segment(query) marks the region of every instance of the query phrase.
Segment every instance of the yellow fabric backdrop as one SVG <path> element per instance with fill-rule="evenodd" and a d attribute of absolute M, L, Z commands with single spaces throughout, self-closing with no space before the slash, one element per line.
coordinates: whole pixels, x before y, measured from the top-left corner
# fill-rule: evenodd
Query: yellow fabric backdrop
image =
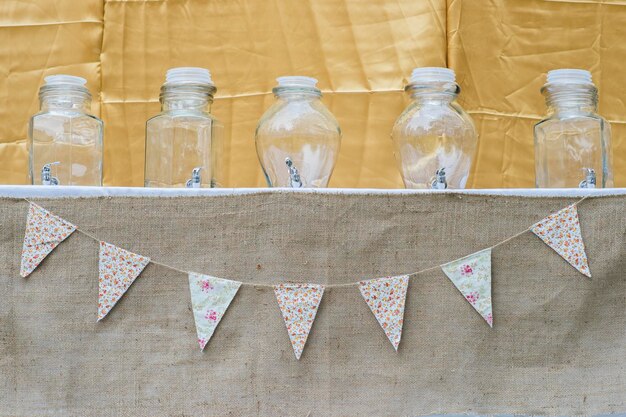
<path fill-rule="evenodd" d="M 462 89 L 460 102 L 474 118 L 481 138 L 470 184 L 473 188 L 534 186 L 532 125 L 545 112 L 540 90 L 546 70 L 561 67 L 577 67 L 590 69 L 600 90 L 600 112 L 612 122 L 616 185 L 626 186 L 626 172 L 620 169 L 626 161 L 626 146 L 620 138 L 626 133 L 626 89 L 621 66 L 626 59 L 626 7 L 618 1 L 404 0 L 365 1 L 361 0 L 211 0 L 149 1 L 57 0 L 3 1 L 0 5 L 0 183 L 25 183 L 27 179 L 26 123 L 38 107 L 37 92 L 45 74 L 66 73 L 84 76 L 94 97 L 93 112 L 105 120 L 105 185 L 143 185 L 144 121 L 159 111 L 158 94 L 166 69 L 175 66 L 202 66 L 210 69 L 219 91 L 212 112 L 225 123 L 228 140 L 225 152 L 226 186 L 265 186 L 257 160 L 253 136 L 257 121 L 272 101 L 274 78 L 281 75 L 309 75 L 319 79 L 325 102 L 340 122 L 344 135 L 340 156 L 330 185 L 334 187 L 401 187 L 389 136 L 393 122 L 408 103 L 402 89 L 414 66 L 449 66 L 455 70 Z"/>

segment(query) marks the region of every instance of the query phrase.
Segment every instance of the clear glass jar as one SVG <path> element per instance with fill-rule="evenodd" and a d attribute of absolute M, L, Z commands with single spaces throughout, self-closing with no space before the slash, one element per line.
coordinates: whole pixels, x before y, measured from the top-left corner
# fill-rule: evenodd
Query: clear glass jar
<path fill-rule="evenodd" d="M 102 186 L 103 132 L 103 122 L 98 118 L 90 114 L 91 96 L 86 87 L 86 79 L 68 75 L 47 76 L 39 92 L 40 112 L 31 117 L 28 131 L 29 163 L 29 176 L 32 184 L 41 185 L 65 185 Z"/>
<path fill-rule="evenodd" d="M 220 166 L 223 142 L 223 126 L 210 112 L 216 88 L 213 84 L 209 70 L 201 68 L 181 67 L 168 70 L 166 74 L 166 80 L 161 89 L 160 99 L 161 105 L 161 113 L 146 122 L 145 187 L 185 187 L 192 188 L 222 186 Z"/>
<path fill-rule="evenodd" d="M 413 100 L 396 121 L 392 130 L 392 138 L 397 162 L 406 188 L 460 189 L 465 188 L 474 156 L 478 138 L 472 119 L 455 101 L 461 89 L 456 83 L 454 71 L 446 68 L 427 67 L 414 69 L 410 81 L 405 90 Z"/>
<path fill-rule="evenodd" d="M 291 76 L 277 78 L 278 85 L 272 90 L 277 100 L 265 113 L 258 123 L 255 135 L 257 153 L 269 187 L 317 188 L 327 186 L 339 153 L 341 138 L 341 131 L 337 121 L 320 100 L 321 92 L 316 86 L 317 80 L 309 77 Z"/>
<path fill-rule="evenodd" d="M 590 72 L 584 70 L 568 69 L 548 71 L 547 82 L 540 91 L 545 97 L 549 115 L 534 126 L 536 187 L 543 188 L 589 188 L 613 186 L 612 158 L 610 143 L 610 125 L 606 120 L 597 114 L 597 90 L 592 81 Z"/>

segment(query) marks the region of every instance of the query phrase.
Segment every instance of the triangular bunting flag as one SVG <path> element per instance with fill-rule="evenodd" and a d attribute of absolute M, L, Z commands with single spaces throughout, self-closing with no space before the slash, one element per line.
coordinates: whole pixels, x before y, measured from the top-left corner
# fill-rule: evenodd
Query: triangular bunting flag
<path fill-rule="evenodd" d="M 26 277 L 42 262 L 44 258 L 64 240 L 76 230 L 76 226 L 52 214 L 36 204 L 30 203 L 22 252 L 20 274 L 22 277 Z"/>
<path fill-rule="evenodd" d="M 193 273 L 189 273 L 189 284 L 191 295 L 192 307 L 196 326 L 198 341 L 202 351 L 211 338 L 215 330 L 241 285 L 241 282 L 234 281 Z"/>
<path fill-rule="evenodd" d="M 383 278 L 359 282 L 359 289 L 364 299 L 384 331 L 386 335 L 396 351 L 397 351 L 401 338 L 402 334 L 404 310 L 409 279 L 408 275 Z"/>
<path fill-rule="evenodd" d="M 531 227 L 531 231 L 555 251 L 564 259 L 580 272 L 586 276 L 591 278 L 587 257 L 585 251 L 576 205 L 572 205 L 552 214 Z"/>
<path fill-rule="evenodd" d="M 441 266 L 443 271 L 466 299 L 491 327 L 493 327 L 492 300 L 491 291 L 491 248 L 489 248 Z"/>
<path fill-rule="evenodd" d="M 274 290 L 288 333 L 296 358 L 299 360 L 304 348 L 324 292 L 324 286 L 313 284 L 281 284 L 274 286 Z"/>
<path fill-rule="evenodd" d="M 110 311 L 128 289 L 150 261 L 150 258 L 135 254 L 126 250 L 105 242 L 100 241 L 99 264 L 99 291 L 98 314 L 98 321 L 102 320 Z"/>

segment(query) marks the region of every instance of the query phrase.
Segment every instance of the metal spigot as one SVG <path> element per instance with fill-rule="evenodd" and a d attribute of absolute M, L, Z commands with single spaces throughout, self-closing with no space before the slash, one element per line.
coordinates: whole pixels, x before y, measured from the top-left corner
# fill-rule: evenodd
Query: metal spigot
<path fill-rule="evenodd" d="M 55 165 L 59 165 L 60 163 L 58 160 L 57 162 L 49 163 L 44 165 L 41 170 L 41 179 L 42 185 L 59 185 L 59 181 L 58 178 L 52 176 L 51 173 L 51 166 Z"/>
<path fill-rule="evenodd" d="M 440 169 L 436 171 L 435 176 L 431 183 L 431 189 L 446 189 L 447 187 L 445 168 L 440 168 Z"/>
<path fill-rule="evenodd" d="M 200 188 L 201 186 L 201 177 L 200 172 L 202 169 L 202 167 L 197 167 L 192 170 L 192 177 L 186 183 L 186 187 L 189 188 Z"/>
<path fill-rule="evenodd" d="M 585 171 L 585 179 L 580 182 L 579 184 L 579 188 L 595 188 L 596 186 L 596 174 L 594 169 L 590 168 L 583 168 L 583 171 Z"/>
<path fill-rule="evenodd" d="M 285 162 L 288 168 L 289 178 L 289 183 L 291 188 L 301 188 L 303 184 L 302 183 L 301 178 L 297 169 L 293 164 L 293 162 L 290 158 L 290 157 L 285 158 Z"/>

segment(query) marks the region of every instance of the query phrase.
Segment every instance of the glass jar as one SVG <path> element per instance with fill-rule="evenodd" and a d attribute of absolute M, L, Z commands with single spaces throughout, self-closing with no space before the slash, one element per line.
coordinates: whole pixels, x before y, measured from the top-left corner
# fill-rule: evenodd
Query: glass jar
<path fill-rule="evenodd" d="M 214 187 L 221 185 L 220 167 L 224 126 L 209 112 L 216 91 L 209 70 L 201 68 L 180 67 L 168 70 L 160 93 L 161 113 L 148 120 L 146 124 L 145 171 L 145 187 L 185 187 L 189 188 Z"/>
<path fill-rule="evenodd" d="M 413 69 L 410 81 L 405 90 L 413 100 L 396 121 L 392 130 L 392 138 L 397 162 L 406 188 L 459 189 L 465 188 L 474 156 L 478 138 L 472 119 L 455 101 L 461 89 L 456 83 L 454 71 L 446 68 L 427 67 Z"/>
<path fill-rule="evenodd" d="M 546 84 L 542 87 L 541 92 L 545 97 L 549 115 L 534 126 L 536 188 L 589 188 L 613 186 L 612 159 L 610 144 L 610 125 L 606 120 L 597 114 L 597 90 L 592 81 L 590 72 L 576 69 L 561 69 L 548 72 Z"/>
<path fill-rule="evenodd" d="M 257 153 L 269 187 L 315 188 L 327 186 L 338 156 L 341 139 L 341 131 L 337 121 L 320 100 L 322 93 L 316 86 L 317 80 L 313 78 L 297 76 L 277 77 L 278 85 L 272 90 L 277 100 L 265 113 L 258 123 L 255 135 Z"/>
<path fill-rule="evenodd" d="M 65 185 L 102 186 L 103 132 L 103 122 L 98 118 L 90 114 L 91 96 L 86 87 L 86 79 L 68 75 L 54 75 L 45 77 L 45 84 L 41 86 L 39 93 L 40 105 L 40 112 L 30 118 L 28 133 L 29 161 L 29 177 L 33 185 Z"/>

